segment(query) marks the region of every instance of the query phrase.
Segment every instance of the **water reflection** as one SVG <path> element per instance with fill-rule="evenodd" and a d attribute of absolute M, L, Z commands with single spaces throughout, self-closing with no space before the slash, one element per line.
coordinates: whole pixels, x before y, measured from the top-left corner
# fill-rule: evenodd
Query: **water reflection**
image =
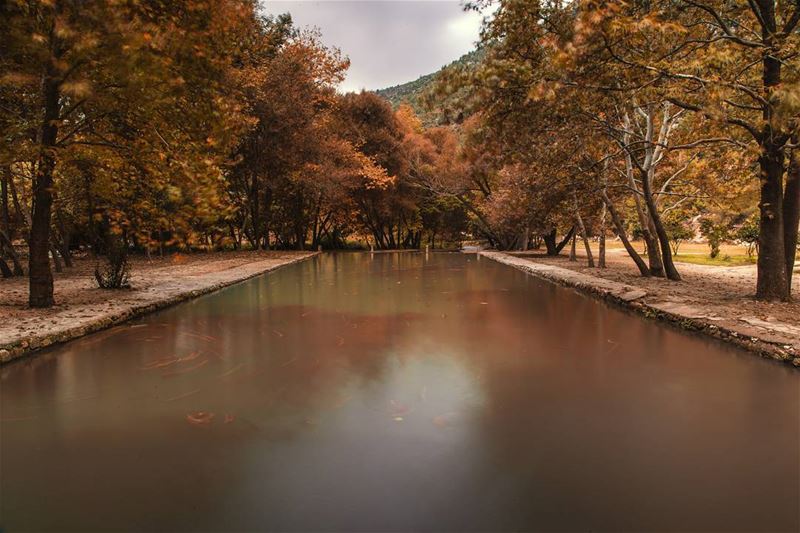
<path fill-rule="evenodd" d="M 1 369 L 2 429 L 0 524 L 11 531 L 51 529 L 204 530 L 740 530 L 797 530 L 800 526 L 800 383 L 797 374 L 709 340 L 687 336 L 639 319 L 489 261 L 449 254 L 332 254 L 251 281 Z"/>

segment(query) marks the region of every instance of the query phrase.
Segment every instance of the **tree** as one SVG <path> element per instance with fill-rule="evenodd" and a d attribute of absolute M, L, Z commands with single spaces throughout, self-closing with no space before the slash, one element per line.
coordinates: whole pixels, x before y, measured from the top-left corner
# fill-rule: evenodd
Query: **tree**
<path fill-rule="evenodd" d="M 726 127 L 729 135 L 721 139 L 707 139 L 753 144 L 758 165 L 757 179 L 760 184 L 760 247 L 756 296 L 765 300 L 788 300 L 791 294 L 790 273 L 792 269 L 800 209 L 800 187 L 789 170 L 794 146 L 791 140 L 796 134 L 798 125 L 797 72 L 783 67 L 797 54 L 800 10 L 795 3 L 770 0 L 756 0 L 746 3 L 686 0 L 677 2 L 583 2 L 580 6 L 579 32 L 574 42 L 577 48 L 593 48 L 605 61 L 615 63 L 626 70 L 625 84 L 627 88 L 654 87 L 672 104 Z"/>
<path fill-rule="evenodd" d="M 3 164 L 11 167 L 14 174 L 30 181 L 30 212 L 22 206 L 28 224 L 30 305 L 37 308 L 53 305 L 53 283 L 49 255 L 59 268 L 59 248 L 66 261 L 69 254 L 63 238 L 53 231 L 53 211 L 66 209 L 55 196 L 70 174 L 81 177 L 90 191 L 86 203 L 94 203 L 93 191 L 105 190 L 110 202 L 100 207 L 112 223 L 121 227 L 124 235 L 146 229 L 129 225 L 139 215 L 148 215 L 148 224 L 161 219 L 192 233 L 192 220 L 210 218 L 209 212 L 219 207 L 220 163 L 227 156 L 229 147 L 246 124 L 237 102 L 222 96 L 233 56 L 230 36 L 244 29 L 255 19 L 253 2 L 230 0 L 219 2 L 188 0 L 166 3 L 57 0 L 2 3 L 2 33 L 3 98 L 15 118 L 3 122 L 3 137 L 12 141 L 2 155 Z M 115 177 L 102 188 L 94 178 L 107 172 Z M 63 226 L 64 217 L 56 217 L 57 226 Z M 158 225 L 159 236 L 166 229 Z"/>

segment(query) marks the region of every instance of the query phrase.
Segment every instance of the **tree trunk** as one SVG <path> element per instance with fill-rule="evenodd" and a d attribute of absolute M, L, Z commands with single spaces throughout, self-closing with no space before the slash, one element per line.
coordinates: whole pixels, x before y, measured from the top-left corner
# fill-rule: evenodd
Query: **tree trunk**
<path fill-rule="evenodd" d="M 53 280 L 49 258 L 51 213 L 53 200 L 53 175 L 56 162 L 55 154 L 58 129 L 60 90 L 60 81 L 58 77 L 58 63 L 61 53 L 54 27 L 50 34 L 51 50 L 42 85 L 44 105 L 44 111 L 40 135 L 40 147 L 32 193 L 33 200 L 29 244 L 29 306 L 34 307 L 50 307 L 54 304 L 53 293 Z"/>
<path fill-rule="evenodd" d="M 12 242 L 8 235 L 4 231 L 0 230 L 0 251 L 5 249 L 12 261 L 13 267 L 13 275 L 18 276 L 24 275 L 24 269 L 17 253 L 13 246 Z"/>
<path fill-rule="evenodd" d="M 2 256 L 0 256 L 0 273 L 3 278 L 9 278 L 14 276 L 14 274 Z"/>
<path fill-rule="evenodd" d="M 54 239 L 56 239 L 56 245 L 60 254 L 64 261 L 65 266 L 68 268 L 72 268 L 73 264 L 70 252 L 70 244 L 71 238 L 69 230 L 64 222 L 62 213 L 58 209 L 56 212 L 56 218 L 59 230 L 59 235 L 54 235 Z"/>
<path fill-rule="evenodd" d="M 781 134 L 772 127 L 776 102 L 775 91 L 781 84 L 782 62 L 766 48 L 762 54 L 762 79 L 764 92 L 769 101 L 763 108 L 763 126 L 759 140 L 761 151 L 759 159 L 760 175 L 760 214 L 759 247 L 756 296 L 759 300 L 774 301 L 787 301 L 790 295 L 787 272 L 787 256 L 783 212 L 786 207 L 783 202 L 783 179 L 785 156 L 784 145 L 779 140 Z M 762 38 L 764 42 L 772 42 L 775 22 L 775 8 L 774 1 L 759 3 L 766 24 L 762 24 Z"/>
<path fill-rule="evenodd" d="M 599 250 L 598 255 L 598 268 L 606 268 L 606 222 L 607 208 L 605 203 L 603 202 L 600 220 Z"/>
<path fill-rule="evenodd" d="M 260 219 L 258 182 L 257 178 L 254 174 L 251 178 L 250 198 L 251 224 L 252 237 L 251 246 L 256 250 L 260 249 L 261 238 L 260 229 L 261 231 Z"/>
<path fill-rule="evenodd" d="M 527 224 L 521 236 L 520 249 L 522 251 L 527 251 L 530 238 L 530 226 Z"/>
<path fill-rule="evenodd" d="M 791 297 L 794 266 L 798 239 L 798 226 L 800 226 L 800 156 L 795 148 L 791 156 L 787 174 L 783 204 L 784 241 L 788 297 Z"/>
<path fill-rule="evenodd" d="M 571 241 L 570 252 L 569 257 L 569 261 L 573 262 L 577 261 L 576 250 L 576 237 L 575 233 L 573 233 Z"/>
<path fill-rule="evenodd" d="M 556 243 L 557 232 L 555 227 L 550 233 L 542 235 L 542 238 L 545 243 L 548 256 L 557 256 L 569 242 L 573 235 L 576 228 L 573 226 L 560 243 Z"/>
<path fill-rule="evenodd" d="M 652 273 L 648 266 L 630 242 L 625 231 L 624 224 L 621 218 L 605 192 L 602 192 L 603 199 L 611 216 L 614 227 L 627 252 L 638 268 L 642 277 L 650 277 Z"/>
<path fill-rule="evenodd" d="M 595 267 L 593 256 L 588 239 L 587 232 L 578 208 L 577 200 L 577 196 L 573 191 L 573 198 L 575 215 L 577 224 L 585 249 L 587 257 L 587 263 L 589 267 Z M 573 241 L 573 252 L 576 244 Z"/>
<path fill-rule="evenodd" d="M 642 232 L 642 236 L 646 246 L 646 250 L 651 275 L 658 277 L 664 277 L 664 268 L 656 239 L 653 235 L 652 222 L 646 210 L 641 204 L 641 200 L 638 192 L 634 192 L 634 199 L 636 210 Z M 629 184 L 635 191 L 639 191 L 632 174 L 629 174 Z"/>
<path fill-rule="evenodd" d="M 52 257 L 54 266 L 57 273 L 61 273 L 63 270 L 61 261 L 60 256 L 57 252 L 56 246 L 50 242 L 49 247 L 49 253 Z"/>
<path fill-rule="evenodd" d="M 10 222 L 9 199 L 9 194 L 8 183 L 11 178 L 10 174 L 11 174 L 10 170 L 7 166 L 4 167 L 0 183 L 0 196 L 1 198 L 0 205 L 2 225 L 3 230 L 11 239 L 12 235 Z"/>
<path fill-rule="evenodd" d="M 649 215 L 655 229 L 658 241 L 662 263 L 667 278 L 674 281 L 681 281 L 681 277 L 676 268 L 673 261 L 669 238 L 661 220 L 659 213 L 652 194 L 650 176 L 648 172 L 642 172 L 642 190 Z"/>
<path fill-rule="evenodd" d="M 784 238 L 782 181 L 784 166 L 784 156 L 782 148 L 774 144 L 767 138 L 762 147 L 762 154 L 759 160 L 761 176 L 759 248 L 756 297 L 761 300 L 772 301 L 786 301 L 789 296 L 786 268 L 786 252 Z"/>

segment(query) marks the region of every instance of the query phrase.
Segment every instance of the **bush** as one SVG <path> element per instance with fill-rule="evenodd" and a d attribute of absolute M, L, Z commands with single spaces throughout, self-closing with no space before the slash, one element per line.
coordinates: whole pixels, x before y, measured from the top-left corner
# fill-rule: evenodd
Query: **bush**
<path fill-rule="evenodd" d="M 668 220 L 665 224 L 665 228 L 669 236 L 671 246 L 673 255 L 678 255 L 678 250 L 680 245 L 683 241 L 693 238 L 693 232 L 685 225 L 679 221 L 675 220 Z"/>
<path fill-rule="evenodd" d="M 747 256 L 752 257 L 754 252 L 758 254 L 759 238 L 759 215 L 755 215 L 748 218 L 740 228 L 736 231 L 736 238 L 747 245 Z"/>
<path fill-rule="evenodd" d="M 717 223 L 710 219 L 706 218 L 706 219 L 701 220 L 700 228 L 703 235 L 706 238 L 711 249 L 710 256 L 713 259 L 719 256 L 721 244 L 729 238 L 729 229 L 727 225 L 723 223 Z"/>
<path fill-rule="evenodd" d="M 130 270 L 127 255 L 127 249 L 122 239 L 116 238 L 111 238 L 107 248 L 105 260 L 105 264 L 102 271 L 99 264 L 95 266 L 94 276 L 100 288 L 107 289 L 116 289 L 129 288 Z"/>

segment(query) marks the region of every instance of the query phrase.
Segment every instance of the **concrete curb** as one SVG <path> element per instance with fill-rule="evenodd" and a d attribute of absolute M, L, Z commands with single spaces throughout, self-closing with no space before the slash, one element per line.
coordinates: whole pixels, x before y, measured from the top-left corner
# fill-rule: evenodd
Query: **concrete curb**
<path fill-rule="evenodd" d="M 243 276 L 202 287 L 184 291 L 157 301 L 132 306 L 125 310 L 94 317 L 88 324 L 21 338 L 5 344 L 0 344 L 0 364 L 4 364 L 22 357 L 28 356 L 48 347 L 65 343 L 92 333 L 118 325 L 130 320 L 192 299 L 253 278 L 280 268 L 307 260 L 317 256 L 321 252 L 311 252 L 307 255 L 301 256 L 256 272 L 248 272 Z"/>
<path fill-rule="evenodd" d="M 733 329 L 720 326 L 704 319 L 667 311 L 644 301 L 647 294 L 645 290 L 629 285 L 550 265 L 540 264 L 525 259 L 494 251 L 483 251 L 478 254 L 490 259 L 526 272 L 534 276 L 597 298 L 636 312 L 645 317 L 668 322 L 684 330 L 699 332 L 733 344 L 766 358 L 775 360 L 800 369 L 800 354 L 794 347 L 776 343 L 754 336 L 744 334 Z"/>

